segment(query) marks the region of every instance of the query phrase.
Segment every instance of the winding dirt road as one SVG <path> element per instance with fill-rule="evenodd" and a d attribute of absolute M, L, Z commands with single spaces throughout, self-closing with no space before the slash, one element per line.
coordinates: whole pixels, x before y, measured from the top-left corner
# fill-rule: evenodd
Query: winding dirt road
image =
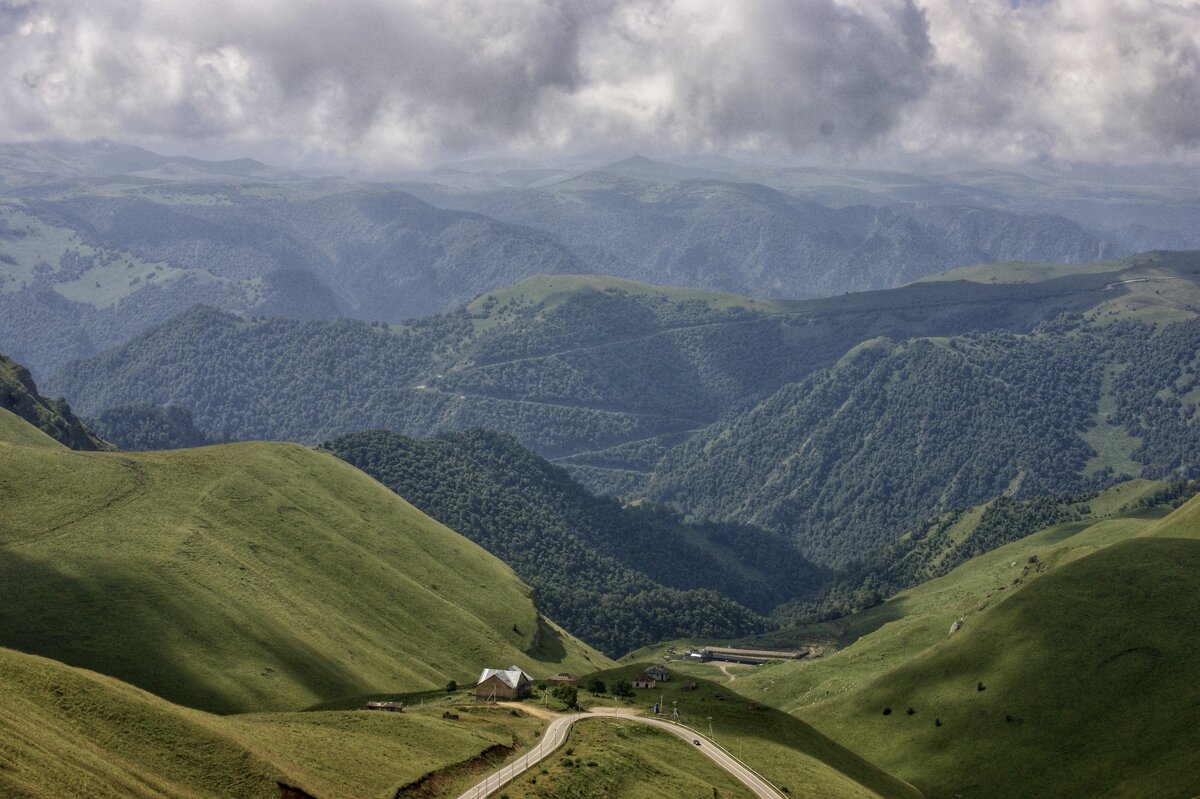
<path fill-rule="evenodd" d="M 460 799 L 485 799 L 557 750 L 566 740 L 570 729 L 576 722 L 592 719 L 613 719 L 645 724 L 659 728 L 684 740 L 702 755 L 706 756 L 739 780 L 759 799 L 786 799 L 783 795 L 755 772 L 711 741 L 697 732 L 661 719 L 642 716 L 613 708 L 599 712 L 577 713 L 556 717 L 549 725 L 536 746 L 520 757 L 489 775 L 479 783 L 461 794 Z"/>

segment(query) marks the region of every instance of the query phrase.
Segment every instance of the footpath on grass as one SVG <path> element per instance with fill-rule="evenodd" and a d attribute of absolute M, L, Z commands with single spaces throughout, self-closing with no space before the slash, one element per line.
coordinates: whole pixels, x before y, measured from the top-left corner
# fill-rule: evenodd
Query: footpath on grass
<path fill-rule="evenodd" d="M 571 727 L 579 721 L 608 719 L 635 722 L 657 727 L 686 741 L 697 751 L 713 761 L 740 781 L 759 799 L 784 799 L 784 795 L 750 768 L 701 733 L 681 725 L 656 718 L 646 717 L 624 708 L 594 708 L 589 712 L 555 715 L 538 744 L 525 754 L 494 772 L 460 795 L 459 799 L 485 799 L 557 750 L 566 741 Z M 543 716 L 544 711 L 535 715 Z"/>

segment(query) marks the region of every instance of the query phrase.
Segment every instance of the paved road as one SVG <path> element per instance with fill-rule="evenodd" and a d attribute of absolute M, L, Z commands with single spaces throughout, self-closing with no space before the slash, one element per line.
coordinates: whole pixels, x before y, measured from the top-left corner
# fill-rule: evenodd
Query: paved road
<path fill-rule="evenodd" d="M 536 746 L 516 760 L 489 775 L 482 781 L 463 793 L 458 799 L 484 799 L 551 754 L 564 743 L 571 726 L 578 721 L 588 719 L 614 719 L 646 724 L 657 727 L 684 740 L 698 752 L 708 757 L 739 780 L 759 799 L 786 799 L 777 790 L 735 758 L 698 733 L 660 719 L 634 715 L 627 712 L 610 711 L 603 713 L 578 713 L 562 716 L 552 721 Z M 697 740 L 702 743 L 699 747 L 692 743 Z"/>

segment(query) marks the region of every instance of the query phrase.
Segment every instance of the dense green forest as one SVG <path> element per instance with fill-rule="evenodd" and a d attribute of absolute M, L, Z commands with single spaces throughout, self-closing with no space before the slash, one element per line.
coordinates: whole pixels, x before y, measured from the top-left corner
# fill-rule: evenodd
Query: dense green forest
<path fill-rule="evenodd" d="M 162 450 L 202 446 L 217 443 L 196 427 L 189 410 L 176 406 L 163 407 L 146 404 L 132 404 L 107 409 L 96 418 L 88 420 L 89 426 L 105 439 L 125 450 Z"/>
<path fill-rule="evenodd" d="M 130 402 L 187 407 L 198 428 L 223 439 L 266 438 L 317 442 L 357 430 L 379 428 L 419 437 L 473 426 L 501 430 L 566 468 L 593 491 L 672 504 L 687 517 L 759 525 L 794 540 L 809 559 L 837 568 L 876 550 L 930 514 L 978 504 L 1006 492 L 1020 498 L 1087 491 L 1128 476 L 1188 476 L 1188 453 L 1200 436 L 1196 405 L 1200 257 L 1196 253 L 1155 254 L 1077 269 L 1044 267 L 1034 282 L 1006 282 L 1008 271 L 807 302 L 765 301 L 674 289 L 657 289 L 608 278 L 545 276 L 482 297 L 456 312 L 392 326 L 345 320 L 248 319 L 200 307 L 99 357 L 69 365 L 49 384 L 91 416 Z M 1031 275 L 1033 267 L 1017 265 L 1011 275 Z"/>
<path fill-rule="evenodd" d="M 510 436 L 480 429 L 419 440 L 381 430 L 341 437 L 323 446 L 376 478 L 428 514 L 475 541 L 512 566 L 536 590 L 540 607 L 578 636 L 614 655 L 657 641 L 687 635 L 730 637 L 763 628 L 763 620 L 746 608 L 765 614 L 784 601 L 813 592 L 825 576 L 778 535 L 739 524 L 684 524 L 674 512 L 658 507 L 623 507 L 611 498 L 593 496 L 565 472 L 521 445 Z"/>
<path fill-rule="evenodd" d="M 786 387 L 751 410 L 713 427 L 667 453 L 657 466 L 649 491 L 651 498 L 676 503 L 698 517 L 753 523 L 793 535 L 805 553 L 819 562 L 841 566 L 891 540 L 929 514 L 974 505 L 1006 492 L 1022 498 L 1091 490 L 1128 476 L 1195 477 L 1196 465 L 1188 457 L 1200 434 L 1195 390 L 1200 384 L 1200 320 L 1182 321 L 1158 327 L 1131 319 L 1098 325 L 1076 317 L 1065 317 L 1026 336 L 1003 332 L 979 333 L 943 340 L 879 341 L 857 350 L 833 368 Z"/>
<path fill-rule="evenodd" d="M 1083 274 L 1032 286 L 942 282 L 799 303 L 768 302 L 659 289 L 603 278 L 542 277 L 485 296 L 459 311 L 390 327 L 354 321 L 248 320 L 209 308 L 196 308 L 103 354 L 65 367 L 48 382 L 93 417 L 107 408 L 136 402 L 190 408 L 199 428 L 225 438 L 280 438 L 314 443 L 338 434 L 376 426 L 416 435 L 477 426 L 508 431 L 545 456 L 570 458 L 570 466 L 649 473 L 643 462 L 622 460 L 619 448 L 634 442 L 693 431 L 817 370 L 833 365 L 852 347 L 873 337 L 945 336 L 992 328 L 1024 332 L 1064 309 L 1087 310 L 1111 276 Z"/>

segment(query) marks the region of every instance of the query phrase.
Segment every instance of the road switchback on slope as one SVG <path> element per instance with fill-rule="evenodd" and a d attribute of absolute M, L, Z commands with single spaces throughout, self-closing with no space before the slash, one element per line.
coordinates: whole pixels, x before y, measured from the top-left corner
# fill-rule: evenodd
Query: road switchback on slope
<path fill-rule="evenodd" d="M 575 713 L 554 718 L 536 746 L 520 757 L 489 775 L 483 780 L 460 795 L 459 799 L 485 799 L 551 754 L 565 742 L 571 728 L 576 722 L 592 719 L 612 719 L 641 723 L 659 728 L 684 740 L 701 754 L 706 756 L 741 782 L 759 799 L 786 799 L 783 795 L 750 768 L 721 748 L 708 738 L 693 730 L 661 719 L 645 717 L 611 707 L 603 712 Z M 694 745 L 694 741 L 701 741 L 699 746 Z"/>

